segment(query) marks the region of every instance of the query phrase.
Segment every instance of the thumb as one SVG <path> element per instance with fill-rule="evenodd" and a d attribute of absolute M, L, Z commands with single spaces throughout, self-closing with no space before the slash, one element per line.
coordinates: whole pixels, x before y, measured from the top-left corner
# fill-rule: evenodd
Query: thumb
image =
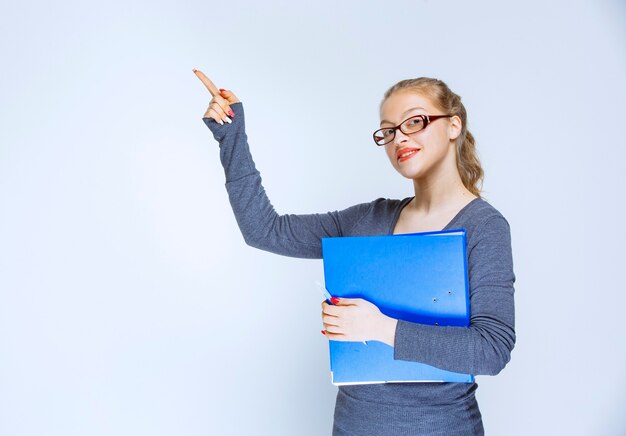
<path fill-rule="evenodd" d="M 228 90 L 220 88 L 220 95 L 227 100 L 229 104 L 239 102 L 240 100 L 235 96 L 236 95 L 229 90 Z"/>

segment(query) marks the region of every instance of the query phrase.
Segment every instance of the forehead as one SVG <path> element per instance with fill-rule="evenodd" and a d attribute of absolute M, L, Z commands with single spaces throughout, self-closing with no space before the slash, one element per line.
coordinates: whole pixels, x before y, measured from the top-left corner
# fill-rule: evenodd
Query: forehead
<path fill-rule="evenodd" d="M 393 94 L 385 100 L 380 110 L 381 125 L 384 122 L 395 124 L 402 122 L 408 114 L 427 114 L 434 113 L 435 108 L 429 99 L 422 95 L 414 92 L 399 92 Z"/>

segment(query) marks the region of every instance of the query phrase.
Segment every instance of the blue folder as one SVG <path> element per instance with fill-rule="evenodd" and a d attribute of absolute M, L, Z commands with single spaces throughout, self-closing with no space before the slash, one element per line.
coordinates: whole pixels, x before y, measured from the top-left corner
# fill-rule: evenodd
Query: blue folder
<path fill-rule="evenodd" d="M 363 298 L 375 304 L 384 314 L 394 318 L 422 324 L 469 327 L 469 286 L 466 253 L 466 236 L 464 228 L 443 231 L 374 236 L 357 236 L 322 238 L 322 249 L 325 286 L 332 296 L 351 298 Z M 398 382 L 474 382 L 474 376 L 445 370 L 419 362 L 394 360 L 393 347 L 379 341 L 355 342 L 329 340 L 331 379 L 334 385 Z"/>

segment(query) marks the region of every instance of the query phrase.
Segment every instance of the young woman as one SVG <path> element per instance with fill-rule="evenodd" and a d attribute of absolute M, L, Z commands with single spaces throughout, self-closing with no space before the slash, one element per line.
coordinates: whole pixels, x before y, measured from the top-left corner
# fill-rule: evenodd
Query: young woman
<path fill-rule="evenodd" d="M 249 149 L 246 135 L 243 105 L 231 91 L 219 89 L 200 71 L 193 70 L 213 96 L 203 119 L 219 144 L 221 161 L 225 171 L 227 192 L 239 226 L 248 245 L 282 255 L 304 258 L 321 258 L 321 237 L 398 234 L 461 228 L 466 229 L 470 301 L 470 327 L 433 326 L 393 319 L 381 313 L 375 305 L 362 299 L 338 299 L 335 306 L 322 302 L 323 333 L 331 340 L 358 341 L 378 340 L 394 346 L 394 359 L 421 362 L 450 371 L 478 375 L 496 375 L 506 366 L 515 343 L 514 318 L 514 276 L 509 223 L 502 214 L 481 197 L 477 184 L 482 181 L 483 171 L 477 158 L 473 136 L 467 129 L 466 111 L 459 97 L 442 81 L 424 77 L 400 81 L 387 90 L 379 108 L 381 123 L 373 135 L 375 145 L 383 147 L 392 165 L 403 177 L 412 180 L 416 195 L 402 199 L 380 198 L 342 210 L 318 214 L 277 214 L 266 195 Z M 478 383 L 390 383 L 338 387 L 332 435 L 484 435 L 481 413 L 474 395 Z"/>

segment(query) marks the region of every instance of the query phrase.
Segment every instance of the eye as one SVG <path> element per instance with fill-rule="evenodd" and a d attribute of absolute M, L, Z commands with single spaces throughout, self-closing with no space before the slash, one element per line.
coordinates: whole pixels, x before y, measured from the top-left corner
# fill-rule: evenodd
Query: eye
<path fill-rule="evenodd" d="M 394 129 L 388 128 L 389 129 L 384 129 L 384 128 L 377 131 L 377 136 L 383 138 L 389 138 L 393 136 L 394 134 Z"/>
<path fill-rule="evenodd" d="M 421 117 L 418 117 L 410 119 L 407 123 L 409 125 L 407 126 L 414 127 L 423 123 L 423 121 Z"/>

